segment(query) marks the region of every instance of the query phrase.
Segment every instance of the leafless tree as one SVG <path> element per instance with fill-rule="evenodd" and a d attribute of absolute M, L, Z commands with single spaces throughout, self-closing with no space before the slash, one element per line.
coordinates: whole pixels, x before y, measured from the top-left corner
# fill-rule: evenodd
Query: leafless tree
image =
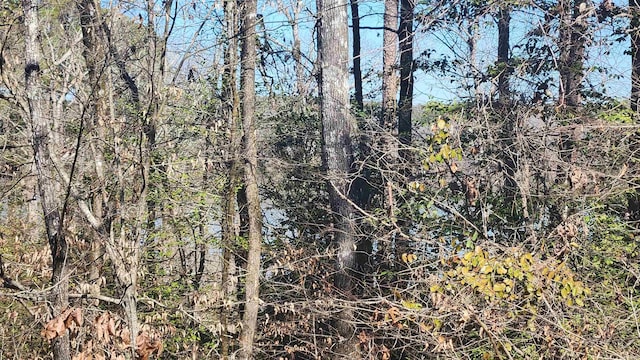
<path fill-rule="evenodd" d="M 244 3 L 242 29 L 243 40 L 242 47 L 241 80 L 240 96 L 242 105 L 242 113 L 244 135 L 243 140 L 244 179 L 247 203 L 248 221 L 248 253 L 245 286 L 246 301 L 243 319 L 242 333 L 240 339 L 240 359 L 252 359 L 254 355 L 254 338 L 256 334 L 258 310 L 260 305 L 259 296 L 262 237 L 262 213 L 258 189 L 257 142 L 255 123 L 255 103 L 256 29 L 256 16 L 257 0 L 249 0 Z"/>
<path fill-rule="evenodd" d="M 62 313 L 67 307 L 69 303 L 69 273 L 67 261 L 68 253 L 68 245 L 65 237 L 64 220 L 66 209 L 65 188 L 56 168 L 61 165 L 55 163 L 52 154 L 59 153 L 61 149 L 54 147 L 56 143 L 53 139 L 51 133 L 51 124 L 46 115 L 44 108 L 45 94 L 41 80 L 41 55 L 39 39 L 40 31 L 38 16 L 38 2 L 29 0 L 22 1 L 24 14 L 25 36 L 25 90 L 27 99 L 35 167 L 38 181 L 38 191 L 42 208 L 47 237 L 53 261 L 52 282 L 52 301 L 51 312 L 54 317 Z M 54 339 L 52 343 L 54 359 L 59 360 L 71 360 L 69 337 L 67 333 Z"/>

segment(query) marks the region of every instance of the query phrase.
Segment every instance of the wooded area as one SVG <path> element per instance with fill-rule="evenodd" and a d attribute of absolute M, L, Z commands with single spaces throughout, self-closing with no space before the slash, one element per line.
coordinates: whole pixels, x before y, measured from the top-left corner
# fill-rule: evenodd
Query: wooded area
<path fill-rule="evenodd" d="M 640 1 L 480 1 L 350 0 L 195 1 L 5 0 L 0 4 L 0 291 L 0 359 L 108 360 L 143 359 L 640 359 Z"/>

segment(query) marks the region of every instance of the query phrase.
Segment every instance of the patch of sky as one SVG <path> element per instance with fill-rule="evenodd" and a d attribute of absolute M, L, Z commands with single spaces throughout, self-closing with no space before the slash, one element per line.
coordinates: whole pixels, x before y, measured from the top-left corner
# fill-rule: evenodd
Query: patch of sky
<path fill-rule="evenodd" d="M 452 65 L 447 71 L 415 71 L 414 105 L 436 100 L 446 102 L 467 98 L 471 95 L 470 86 L 464 78 L 471 71 L 485 72 L 489 66 L 494 65 L 497 57 L 497 28 L 495 18 L 490 14 L 478 18 L 476 26 L 476 62 L 469 64 L 468 29 L 469 18 L 461 22 L 444 17 L 444 26 L 426 26 L 415 20 L 414 55 L 419 59 L 445 60 Z M 314 91 L 315 32 L 316 16 L 315 1 L 303 0 L 259 0 L 259 19 L 258 30 L 260 53 L 258 72 L 259 91 L 266 93 L 289 94 L 295 90 L 295 65 L 291 55 L 293 44 L 293 20 L 297 20 L 302 56 L 301 65 L 309 82 L 309 91 Z M 223 45 L 227 38 L 223 33 L 224 24 L 223 1 L 193 1 L 177 1 L 175 21 L 169 41 L 168 58 L 170 68 L 180 64 L 184 77 L 190 69 L 201 75 L 221 65 Z M 624 36 L 621 41 L 614 41 L 613 26 L 625 23 L 623 18 L 595 24 L 595 33 L 590 37 L 585 67 L 587 71 L 585 83 L 587 90 L 594 89 L 612 98 L 624 98 L 629 96 L 630 57 L 624 53 L 629 49 L 629 40 Z M 380 101 L 382 57 L 382 27 L 384 1 L 358 1 L 361 18 L 361 53 L 364 89 L 368 101 Z M 512 14 L 511 29 L 511 57 L 524 57 L 532 29 L 542 29 L 543 14 L 539 8 L 515 8 Z M 135 21 L 147 22 L 145 3 L 138 1 L 102 1 L 103 7 L 114 7 Z M 531 95 L 540 79 L 529 76 L 522 67 L 517 69 L 511 80 L 512 91 Z M 548 73 L 552 92 L 556 95 L 559 81 L 557 72 Z M 485 81 L 478 89 L 489 95 L 495 88 L 494 81 Z M 162 34 L 164 17 L 156 16 L 157 32 Z M 553 42 L 554 34 L 542 38 L 552 50 L 556 48 Z M 429 2 L 417 5 L 416 12 L 428 10 Z M 615 5 L 623 7 L 627 5 L 623 0 L 615 0 Z M 160 14 L 162 2 L 156 1 L 156 12 Z M 557 49 L 547 60 L 553 62 L 557 55 Z"/>

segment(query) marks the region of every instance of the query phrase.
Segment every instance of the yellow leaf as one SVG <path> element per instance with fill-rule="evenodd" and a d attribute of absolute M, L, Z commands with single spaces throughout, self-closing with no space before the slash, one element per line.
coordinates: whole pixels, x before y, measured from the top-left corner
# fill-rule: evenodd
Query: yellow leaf
<path fill-rule="evenodd" d="M 441 130 L 445 128 L 446 126 L 446 121 L 444 119 L 440 118 L 437 121 L 437 128 Z"/>
<path fill-rule="evenodd" d="M 471 252 L 467 252 L 463 257 L 464 260 L 468 261 L 472 258 L 474 254 Z"/>
<path fill-rule="evenodd" d="M 480 268 L 480 273 L 483 274 L 488 274 L 492 272 L 493 271 L 493 267 L 492 266 L 487 264 L 487 265 L 482 266 L 481 270 Z"/>
<path fill-rule="evenodd" d="M 520 265 L 523 269 L 527 270 L 533 263 L 533 258 L 531 254 L 532 253 L 525 253 L 520 259 Z"/>
<path fill-rule="evenodd" d="M 404 301 L 404 300 L 401 302 L 404 307 L 411 310 L 418 310 L 422 308 L 422 305 L 416 302 L 408 301 Z"/>

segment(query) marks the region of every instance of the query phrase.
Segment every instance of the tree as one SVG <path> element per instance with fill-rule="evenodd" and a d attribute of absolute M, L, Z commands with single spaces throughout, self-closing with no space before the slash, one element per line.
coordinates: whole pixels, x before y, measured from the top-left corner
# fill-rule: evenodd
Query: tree
<path fill-rule="evenodd" d="M 227 331 L 228 325 L 232 320 L 231 307 L 225 304 L 232 302 L 234 294 L 230 287 L 223 285 L 229 283 L 233 275 L 232 270 L 235 261 L 234 256 L 235 244 L 237 236 L 234 225 L 237 212 L 236 204 L 238 192 L 237 190 L 241 182 L 242 173 L 240 145 L 241 141 L 239 121 L 239 101 L 236 83 L 237 83 L 237 54 L 238 14 L 236 1 L 224 1 L 225 36 L 226 40 L 224 52 L 224 67 L 222 77 L 222 107 L 223 116 L 226 121 L 226 126 L 228 149 L 225 161 L 225 168 L 227 175 L 222 205 L 222 221 L 221 219 L 223 260 L 222 277 L 222 297 L 225 303 L 220 309 L 220 322 L 222 327 L 220 356 L 223 360 L 228 358 L 232 341 L 231 336 Z M 207 141 L 208 145 L 213 147 L 212 141 Z M 215 119 L 209 120 L 212 124 Z"/>
<path fill-rule="evenodd" d="M 630 25 L 631 49 L 631 55 L 632 63 L 631 67 L 632 71 L 631 80 L 631 98 L 630 102 L 632 111 L 637 112 L 639 111 L 640 97 L 640 2 L 636 0 L 629 0 L 629 12 L 631 16 Z"/>
<path fill-rule="evenodd" d="M 411 144 L 412 123 L 411 118 L 413 103 L 414 70 L 413 47 L 413 41 L 414 31 L 413 26 L 414 10 L 415 4 L 413 0 L 400 0 L 400 7 L 399 40 L 400 60 L 400 91 L 398 117 L 398 131 L 400 143 L 405 146 Z M 405 151 L 400 154 L 407 154 Z"/>
<path fill-rule="evenodd" d="M 259 196 L 258 187 L 257 140 L 255 125 L 255 97 L 256 35 L 256 16 L 257 0 L 249 0 L 244 3 L 243 23 L 242 34 L 243 35 L 241 73 L 241 86 L 240 95 L 242 103 L 242 111 L 244 138 L 244 177 L 248 216 L 248 253 L 245 286 L 246 302 L 244 313 L 242 332 L 240 340 L 241 349 L 240 354 L 241 359 L 253 359 L 254 339 L 256 333 L 258 312 L 260 304 L 259 298 L 262 236 L 262 213 Z"/>
<path fill-rule="evenodd" d="M 398 88 L 397 65 L 398 33 L 398 0 L 385 0 L 384 24 L 383 37 L 383 61 L 382 84 L 382 129 L 392 135 L 397 129 L 397 100 Z"/>
<path fill-rule="evenodd" d="M 498 94 L 500 106 L 508 106 L 510 94 L 509 85 L 509 79 L 511 72 L 511 68 L 509 56 L 510 46 L 510 31 L 511 11 L 508 5 L 498 7 L 498 44 L 497 65 L 499 73 L 498 76 Z"/>
<path fill-rule="evenodd" d="M 300 14 L 303 9 L 304 4 L 302 0 L 294 0 L 295 4 L 289 11 L 290 5 L 283 2 L 278 4 L 280 11 L 284 12 L 284 14 L 291 27 L 292 42 L 291 55 L 294 61 L 295 70 L 296 94 L 303 101 L 305 101 L 308 89 L 307 90 L 308 85 L 305 76 L 305 67 L 303 61 L 302 49 L 300 32 L 301 24 L 301 18 Z"/>
<path fill-rule="evenodd" d="M 355 103 L 358 111 L 362 111 L 364 106 L 362 81 L 361 58 L 360 22 L 359 7 L 358 0 L 350 0 L 352 24 L 352 34 L 353 42 L 352 46 L 353 64 L 353 70 L 355 94 Z"/>
<path fill-rule="evenodd" d="M 53 317 L 60 315 L 67 307 L 69 303 L 69 272 L 67 266 L 68 246 L 65 236 L 64 220 L 67 204 L 64 195 L 62 183 L 51 154 L 59 153 L 60 149 L 54 147 L 55 143 L 51 135 L 51 124 L 45 114 L 44 106 L 45 94 L 41 80 L 40 53 L 40 45 L 38 40 L 40 32 L 38 16 L 38 2 L 30 0 L 23 0 L 24 22 L 26 31 L 25 36 L 25 90 L 28 106 L 28 112 L 30 123 L 34 161 L 38 183 L 38 189 L 44 220 L 47 237 L 53 261 L 52 266 L 51 291 L 53 300 L 52 313 Z M 71 360 L 69 337 L 65 330 L 64 335 L 54 338 L 52 342 L 54 360 Z"/>
<path fill-rule="evenodd" d="M 559 105 L 575 109 L 580 106 L 582 99 L 582 82 L 584 78 L 584 71 L 583 69 L 585 57 L 586 44 L 589 37 L 587 20 L 590 15 L 591 9 L 591 3 L 571 0 L 559 0 L 557 6 L 559 25 L 558 41 L 557 45 L 560 51 L 558 62 L 558 68 L 561 82 L 559 98 Z"/>
<path fill-rule="evenodd" d="M 348 36 L 347 9 L 344 3 L 336 0 L 318 0 L 317 5 L 319 18 L 318 45 L 318 53 L 320 69 L 319 84 L 320 109 L 322 128 L 322 138 L 323 160 L 326 171 L 329 200 L 334 219 L 334 239 L 337 249 L 337 261 L 338 271 L 335 277 L 335 286 L 346 294 L 352 291 L 351 271 L 355 270 L 356 262 L 355 251 L 356 247 L 354 215 L 352 206 L 349 199 L 349 176 L 353 162 L 352 135 L 353 124 L 349 108 L 348 63 Z M 354 316 L 350 308 L 343 308 L 336 320 L 336 329 L 345 340 L 340 343 L 336 351 L 336 359 L 349 358 L 354 352 L 354 330 L 349 321 Z"/>
<path fill-rule="evenodd" d="M 504 186 L 505 191 L 506 207 L 513 209 L 515 196 L 517 188 L 517 184 L 515 180 L 515 176 L 517 169 L 517 153 L 512 150 L 514 141 L 517 133 L 517 122 L 509 108 L 511 93 L 510 95 L 509 82 L 511 74 L 511 67 L 509 55 L 510 49 L 510 32 L 511 10 L 508 4 L 503 6 L 499 6 L 497 18 L 498 26 L 498 50 L 496 67 L 498 72 L 497 86 L 498 98 L 498 116 L 504 121 L 503 125 L 504 143 L 501 147 L 504 149 L 502 163 L 502 167 L 505 175 Z"/>

